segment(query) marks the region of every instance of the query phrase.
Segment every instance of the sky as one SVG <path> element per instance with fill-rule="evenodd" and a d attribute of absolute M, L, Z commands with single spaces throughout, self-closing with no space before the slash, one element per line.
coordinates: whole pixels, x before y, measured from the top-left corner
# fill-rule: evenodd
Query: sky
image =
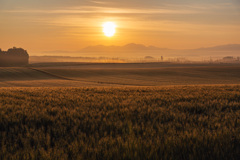
<path fill-rule="evenodd" d="M 4 50 L 14 46 L 23 48 L 33 53 L 40 53 L 44 51 L 58 50 L 73 51 L 89 46 L 100 45 L 124 45 L 130 43 L 135 43 L 147 45 L 151 45 L 164 48 L 181 49 L 187 49 L 213 46 L 227 44 L 240 44 L 240 0 L 146 0 L 50 0 L 0 0 L 0 47 Z M 102 24 L 108 21 L 115 22 L 117 26 L 116 33 L 113 37 L 106 37 L 102 31 Z"/>

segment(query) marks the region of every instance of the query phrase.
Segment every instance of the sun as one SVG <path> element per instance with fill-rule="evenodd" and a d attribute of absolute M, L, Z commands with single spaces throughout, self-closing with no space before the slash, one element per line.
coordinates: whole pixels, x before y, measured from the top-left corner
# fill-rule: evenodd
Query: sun
<path fill-rule="evenodd" d="M 116 27 L 117 27 L 115 23 L 113 22 L 106 22 L 102 25 L 103 27 L 103 31 L 105 35 L 105 36 L 110 37 L 114 36 L 114 35 L 116 31 Z"/>

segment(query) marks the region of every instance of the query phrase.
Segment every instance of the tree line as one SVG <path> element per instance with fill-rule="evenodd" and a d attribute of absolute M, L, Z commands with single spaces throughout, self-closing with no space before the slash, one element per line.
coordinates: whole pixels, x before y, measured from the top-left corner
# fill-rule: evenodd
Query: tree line
<path fill-rule="evenodd" d="M 27 65 L 29 62 L 29 56 L 27 52 L 27 51 L 21 48 L 18 48 L 14 47 L 9 49 L 6 51 L 2 51 L 0 48 L 0 66 L 20 66 Z"/>

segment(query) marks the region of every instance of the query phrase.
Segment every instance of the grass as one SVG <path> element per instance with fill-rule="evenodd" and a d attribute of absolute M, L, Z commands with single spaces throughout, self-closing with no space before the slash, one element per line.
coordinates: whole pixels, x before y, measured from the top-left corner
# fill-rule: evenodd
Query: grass
<path fill-rule="evenodd" d="M 240 85 L 230 85 L 228 86 L 205 86 L 171 87 L 137 87 L 105 88 L 101 87 L 89 88 L 0 88 L 0 159 L 145 159 L 239 159 L 240 151 Z"/>

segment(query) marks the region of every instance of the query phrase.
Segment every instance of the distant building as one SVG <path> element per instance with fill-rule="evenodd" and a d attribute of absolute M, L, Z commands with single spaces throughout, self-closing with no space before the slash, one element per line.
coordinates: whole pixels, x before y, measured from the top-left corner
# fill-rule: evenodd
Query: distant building
<path fill-rule="evenodd" d="M 228 57 L 223 57 L 223 60 L 226 61 L 234 61 L 234 57 L 230 56 L 226 56 Z"/>
<path fill-rule="evenodd" d="M 145 56 L 144 60 L 145 59 L 150 59 L 151 60 L 155 58 L 151 56 Z"/>
<path fill-rule="evenodd" d="M 26 50 L 25 50 L 21 48 L 18 48 L 14 47 L 9 49 L 7 50 L 9 51 L 2 51 L 0 48 L 0 66 L 21 66 L 29 64 L 29 56 Z"/>

